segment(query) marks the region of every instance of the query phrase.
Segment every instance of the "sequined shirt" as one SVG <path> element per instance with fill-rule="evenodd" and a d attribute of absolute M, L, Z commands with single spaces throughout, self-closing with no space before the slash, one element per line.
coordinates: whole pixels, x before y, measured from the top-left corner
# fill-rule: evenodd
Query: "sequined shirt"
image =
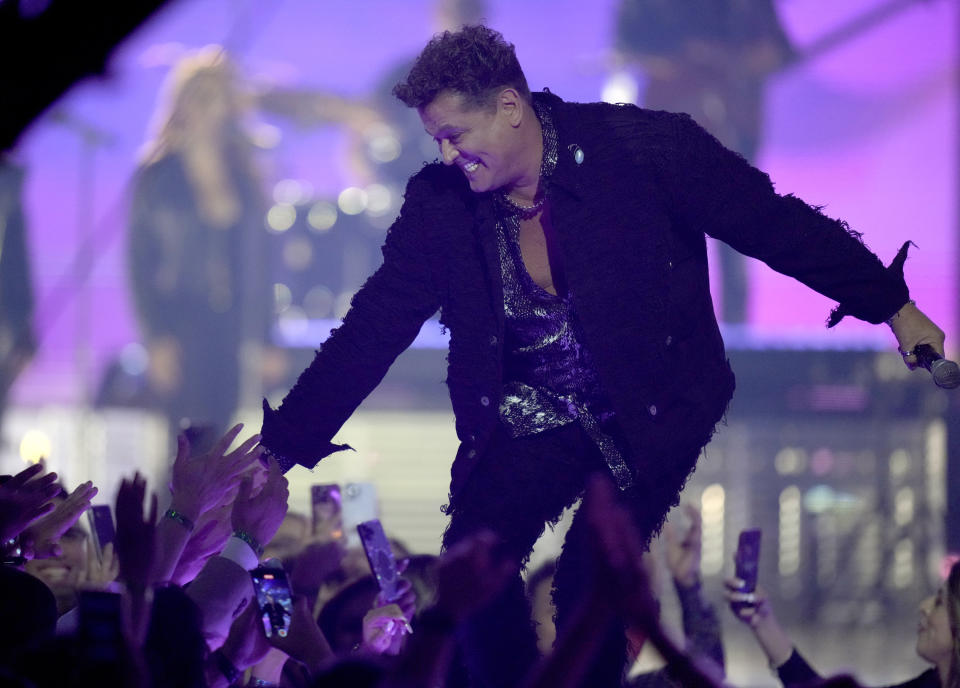
<path fill-rule="evenodd" d="M 497 237 L 503 286 L 506 328 L 504 389 L 500 405 L 500 417 L 514 437 L 528 436 L 579 421 L 598 446 L 621 487 L 630 486 L 630 474 L 614 441 L 600 429 L 600 425 L 614 416 L 603 393 L 598 373 L 588 350 L 584 345 L 571 294 L 553 295 L 534 282 L 525 266 L 519 244 L 520 210 L 501 194 L 498 201 Z M 557 163 L 557 141 L 548 106 L 537 104 L 536 109 L 543 133 L 544 145 L 541 179 L 549 177 Z"/>

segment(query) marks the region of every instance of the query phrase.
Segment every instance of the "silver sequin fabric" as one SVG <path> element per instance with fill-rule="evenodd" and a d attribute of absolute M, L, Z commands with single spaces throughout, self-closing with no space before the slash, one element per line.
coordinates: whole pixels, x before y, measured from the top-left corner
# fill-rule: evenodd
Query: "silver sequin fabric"
<path fill-rule="evenodd" d="M 619 487 L 624 490 L 632 484 L 632 476 L 615 441 L 601 429 L 601 422 L 612 418 L 595 366 L 579 332 L 571 294 L 553 295 L 534 283 L 526 269 L 519 246 L 520 219 L 515 206 L 501 201 L 498 205 L 497 235 L 504 294 L 506 329 L 505 386 L 498 412 L 514 437 L 528 436 L 578 421 L 601 451 Z M 545 178 L 551 174 L 557 163 L 557 139 L 548 108 L 538 105 L 537 112 L 544 134 L 544 158 L 540 175 Z"/>

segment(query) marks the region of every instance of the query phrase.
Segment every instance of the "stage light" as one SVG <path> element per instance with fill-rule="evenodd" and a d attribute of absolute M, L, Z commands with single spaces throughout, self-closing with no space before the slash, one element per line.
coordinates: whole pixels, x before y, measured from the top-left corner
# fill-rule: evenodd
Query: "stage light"
<path fill-rule="evenodd" d="M 909 587 L 913 583 L 915 570 L 914 565 L 914 545 L 912 541 L 909 537 L 905 537 L 897 542 L 894 551 L 892 570 L 892 583 L 894 587 L 899 588 Z"/>
<path fill-rule="evenodd" d="M 282 131 L 279 127 L 270 124 L 262 123 L 248 131 L 251 143 L 256 147 L 264 150 L 268 150 L 276 148 L 282 140 L 283 136 Z"/>
<path fill-rule="evenodd" d="M 902 527 L 907 525 L 913 521 L 915 510 L 915 498 L 913 489 L 909 487 L 904 487 L 897 491 L 894 500 L 894 520 L 897 525 Z"/>
<path fill-rule="evenodd" d="M 367 140 L 367 149 L 368 153 L 372 159 L 381 164 L 391 162 L 397 159 L 400 155 L 402 151 L 402 147 L 393 130 L 387 125 L 380 124 L 369 128 L 365 133 Z"/>
<path fill-rule="evenodd" d="M 889 461 L 889 468 L 891 480 L 897 482 L 905 477 L 909 471 L 911 466 L 912 460 L 910 453 L 903 449 L 897 449 L 891 453 Z"/>
<path fill-rule="evenodd" d="M 804 450 L 797 448 L 789 447 L 785 447 L 776 454 L 774 461 L 775 470 L 782 475 L 793 475 L 801 473 L 805 470 L 806 464 L 806 454 Z"/>
<path fill-rule="evenodd" d="M 348 215 L 356 215 L 361 213 L 366 209 L 368 200 L 366 191 L 357 187 L 349 187 L 340 192 L 338 199 L 338 205 L 341 211 Z"/>
<path fill-rule="evenodd" d="M 821 514 L 825 513 L 833 508 L 835 502 L 833 489 L 829 486 L 821 484 L 813 487 L 806 492 L 803 499 L 803 505 L 806 511 L 815 514 Z"/>
<path fill-rule="evenodd" d="M 701 494 L 701 511 L 703 528 L 702 535 L 703 550 L 701 568 L 704 575 L 719 575 L 723 570 L 725 559 L 724 525 L 725 515 L 725 491 L 723 486 L 719 484 L 713 484 L 706 487 Z"/>
<path fill-rule="evenodd" d="M 144 346 L 137 342 L 133 342 L 124 346 L 119 355 L 119 363 L 125 374 L 132 376 L 138 376 L 146 373 L 149 363 L 149 354 Z"/>
<path fill-rule="evenodd" d="M 313 259 L 313 248 L 309 239 L 304 236 L 295 236 L 290 238 L 284 243 L 283 250 L 283 259 L 287 267 L 294 272 L 302 271 L 309 267 Z"/>
<path fill-rule="evenodd" d="M 52 443 L 48 435 L 37 429 L 32 429 L 25 432 L 20 442 L 19 451 L 20 457 L 24 462 L 33 464 L 39 462 L 40 459 L 50 457 L 52 453 Z"/>
<path fill-rule="evenodd" d="M 928 423 L 924 435 L 924 444 L 926 484 L 926 499 L 931 509 L 939 512 L 946 508 L 947 489 L 946 485 L 947 475 L 947 427 L 942 418 Z"/>
<path fill-rule="evenodd" d="M 350 307 L 350 303 L 356 292 L 354 291 L 346 291 L 339 294 L 336 298 L 334 309 L 334 317 L 339 320 L 343 319 Z"/>
<path fill-rule="evenodd" d="M 637 80 L 632 73 L 622 70 L 614 73 L 607 79 L 602 88 L 601 98 L 604 102 L 611 103 L 636 103 L 638 98 L 639 88 Z"/>
<path fill-rule="evenodd" d="M 312 319 L 319 319 L 328 318 L 333 310 L 334 302 L 334 296 L 331 290 L 323 285 L 316 285 L 307 292 L 303 300 L 303 308 L 308 317 Z"/>
<path fill-rule="evenodd" d="M 338 215 L 337 208 L 332 204 L 326 201 L 319 201 L 310 208 L 308 213 L 307 220 L 309 226 L 318 232 L 324 232 L 332 228 L 336 222 Z"/>
<path fill-rule="evenodd" d="M 285 336 L 294 337 L 302 336 L 306 332 L 309 327 L 308 319 L 302 309 L 296 306 L 291 305 L 280 314 L 278 318 L 278 325 L 284 332 Z"/>
<path fill-rule="evenodd" d="M 292 305 L 292 293 L 289 287 L 282 283 L 275 283 L 273 286 L 274 312 L 279 315 L 285 312 Z"/>
<path fill-rule="evenodd" d="M 812 454 L 810 463 L 811 471 L 814 475 L 820 477 L 832 472 L 835 464 L 835 459 L 831 450 L 826 448 L 819 448 Z"/>
<path fill-rule="evenodd" d="M 778 541 L 778 570 L 781 576 L 785 577 L 794 575 L 799 571 L 801 542 L 801 492 L 797 486 L 789 486 L 780 493 L 779 500 Z"/>
<path fill-rule="evenodd" d="M 278 182 L 274 185 L 273 194 L 273 198 L 276 204 L 297 205 L 302 204 L 308 201 L 313 195 L 313 187 L 307 182 L 294 179 L 286 179 Z"/>
<path fill-rule="evenodd" d="M 277 233 L 281 233 L 290 229 L 296 221 L 297 212 L 294 206 L 287 204 L 276 204 L 268 210 L 266 219 L 268 228 Z"/>
<path fill-rule="evenodd" d="M 393 201 L 390 189 L 381 184 L 372 184 L 366 187 L 367 201 L 366 210 L 369 215 L 376 217 L 381 216 L 391 211 Z"/>

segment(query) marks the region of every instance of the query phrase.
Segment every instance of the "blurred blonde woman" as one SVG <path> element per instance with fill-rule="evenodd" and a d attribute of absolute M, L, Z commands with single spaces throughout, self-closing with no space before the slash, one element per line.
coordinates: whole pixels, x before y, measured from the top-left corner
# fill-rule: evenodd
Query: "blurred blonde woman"
<path fill-rule="evenodd" d="M 261 191 L 252 158 L 252 146 L 240 129 L 244 112 L 233 65 L 220 47 L 210 46 L 183 58 L 172 68 L 153 119 L 154 138 L 148 142 L 134 181 L 130 227 L 130 264 L 137 314 L 150 355 L 149 380 L 151 396 L 176 427 L 184 422 L 212 426 L 214 437 L 225 429 L 236 407 L 239 387 L 239 349 L 244 336 L 252 333 L 262 337 L 266 329 L 266 301 L 260 291 L 266 279 L 260 278 L 257 242 L 262 234 Z"/>

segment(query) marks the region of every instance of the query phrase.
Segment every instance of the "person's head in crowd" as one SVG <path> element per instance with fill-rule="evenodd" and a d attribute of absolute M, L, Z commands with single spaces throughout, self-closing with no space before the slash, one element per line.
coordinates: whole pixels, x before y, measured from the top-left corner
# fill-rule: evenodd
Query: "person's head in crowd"
<path fill-rule="evenodd" d="M 201 685 L 204 679 L 203 670 L 207 647 L 202 631 L 201 611 L 180 587 L 171 585 L 157 588 L 154 592 L 154 597 L 144 650 L 144 658 L 155 686 L 179 686 L 184 688 Z"/>
<path fill-rule="evenodd" d="M 222 46 L 210 45 L 183 57 L 172 67 L 161 92 L 161 98 L 152 121 L 153 141 L 148 145 L 146 159 L 151 162 L 173 152 L 179 152 L 201 140 L 223 144 L 237 142 L 237 123 L 242 107 L 236 83 L 236 69 Z"/>
<path fill-rule="evenodd" d="M 32 575 L 8 566 L 0 566 L 0 618 L 4 621 L 0 625 L 0 665 L 4 665 L 9 661 L 27 650 L 41 645 L 53 637 L 58 616 L 55 597 L 49 587 Z"/>
<path fill-rule="evenodd" d="M 58 540 L 60 554 L 46 558 L 29 560 L 25 565 L 25 570 L 45 583 L 54 594 L 57 602 L 58 613 L 62 614 L 76 606 L 76 591 L 86 569 L 89 541 L 88 532 L 77 522 L 68 528 Z M 67 494 L 62 490 L 52 501 L 62 504 Z"/>
<path fill-rule="evenodd" d="M 930 596 L 921 602 L 916 649 L 918 655 L 935 666 L 944 688 L 960 688 L 960 561 L 953 564 L 947 578 L 935 594 Z"/>
<path fill-rule="evenodd" d="M 269 558 L 276 558 L 287 563 L 300 553 L 307 541 L 310 530 L 309 520 L 303 513 L 288 511 L 277 532 L 264 549 L 264 557 Z"/>
<path fill-rule="evenodd" d="M 526 583 L 527 596 L 530 601 L 532 618 L 536 626 L 538 648 L 542 654 L 550 653 L 556 638 L 556 628 L 554 620 L 554 606 L 552 600 L 553 579 L 556 572 L 556 563 L 555 559 L 549 559 L 535 569 L 528 575 Z"/>
<path fill-rule="evenodd" d="M 342 589 L 323 606 L 318 619 L 318 624 L 336 654 L 349 652 L 363 643 L 363 618 L 373 605 L 379 590 L 375 579 L 371 576 L 366 576 L 351 583 Z"/>

